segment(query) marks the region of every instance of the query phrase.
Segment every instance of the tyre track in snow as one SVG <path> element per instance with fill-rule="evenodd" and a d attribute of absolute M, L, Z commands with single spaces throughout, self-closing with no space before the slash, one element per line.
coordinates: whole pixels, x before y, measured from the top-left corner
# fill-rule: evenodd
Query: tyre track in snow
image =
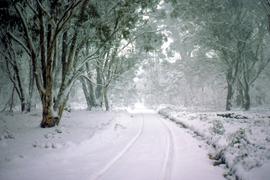
<path fill-rule="evenodd" d="M 96 180 L 103 176 L 120 158 L 132 147 L 142 134 L 143 133 L 144 125 L 144 117 L 142 114 L 142 119 L 140 128 L 137 133 L 127 144 L 117 155 L 113 158 L 100 170 L 95 174 L 90 177 L 90 180 Z"/>
<path fill-rule="evenodd" d="M 161 123 L 162 123 L 166 130 L 168 134 L 166 142 L 166 150 L 163 163 L 162 172 L 160 179 L 161 180 L 170 180 L 171 178 L 172 170 L 173 166 L 174 150 L 175 143 L 174 142 L 174 137 L 173 133 L 171 129 L 166 123 L 164 119 L 160 118 L 159 118 Z"/>

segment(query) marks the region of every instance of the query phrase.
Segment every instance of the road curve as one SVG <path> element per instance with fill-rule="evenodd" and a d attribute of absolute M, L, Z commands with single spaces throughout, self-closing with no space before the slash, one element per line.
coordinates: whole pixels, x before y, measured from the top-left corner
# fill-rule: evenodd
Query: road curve
<path fill-rule="evenodd" d="M 174 124 L 156 114 L 140 114 L 135 116 L 134 117 L 134 123 L 139 121 L 144 122 L 136 136 L 117 154 L 95 174 L 94 178 L 100 180 L 177 180 L 181 179 L 188 180 L 206 179 L 211 180 L 224 180 L 223 174 L 223 169 L 212 166 L 212 162 L 208 159 L 206 150 L 199 147 L 201 143 L 193 137 L 182 128 L 178 127 Z"/>
<path fill-rule="evenodd" d="M 137 133 L 127 144 L 124 148 L 109 161 L 105 166 L 96 173 L 93 175 L 92 175 L 90 179 L 93 180 L 95 180 L 101 178 L 115 163 L 130 149 L 141 135 L 143 131 L 144 125 L 144 120 L 142 117 L 141 124 L 140 128 Z"/>
<path fill-rule="evenodd" d="M 168 136 L 167 137 L 167 143 L 166 154 L 164 159 L 162 173 L 161 180 L 171 180 L 171 174 L 173 166 L 174 154 L 174 136 L 172 131 L 169 126 L 165 123 L 163 119 L 159 118 L 162 123 L 167 131 Z"/>

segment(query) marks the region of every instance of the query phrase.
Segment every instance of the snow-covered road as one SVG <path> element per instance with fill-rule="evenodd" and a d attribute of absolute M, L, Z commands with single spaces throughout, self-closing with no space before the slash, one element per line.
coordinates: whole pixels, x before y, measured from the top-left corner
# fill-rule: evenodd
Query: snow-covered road
<path fill-rule="evenodd" d="M 109 163 L 105 168 L 98 172 L 94 179 L 136 179 L 144 180 L 151 179 L 170 179 L 170 174 L 172 158 L 173 142 L 167 128 L 158 120 L 156 123 L 157 118 L 153 118 L 153 116 L 142 114 L 135 117 L 134 121 L 141 123 L 140 127 L 137 134 L 128 143 L 115 157 Z"/>
<path fill-rule="evenodd" d="M 134 122 L 138 122 L 142 124 L 138 130 L 138 132 L 131 141 L 129 141 L 127 145 L 103 168 L 94 175 L 94 179 L 113 180 L 124 180 L 128 179 L 135 180 L 177 180 L 181 179 L 186 180 L 195 180 L 202 179 L 215 180 L 224 179 L 222 175 L 223 171 L 219 168 L 212 166 L 210 161 L 207 157 L 207 152 L 201 148 L 200 142 L 196 140 L 188 133 L 183 129 L 177 127 L 169 121 L 164 120 L 156 114 L 139 114 L 134 118 Z"/>
<path fill-rule="evenodd" d="M 196 139 L 185 129 L 178 127 L 169 121 L 162 118 L 158 115 L 153 113 L 143 113 L 137 114 L 119 113 L 108 127 L 97 132 L 92 138 L 85 140 L 78 144 L 69 145 L 67 148 L 50 151 L 44 155 L 32 159 L 29 157 L 19 161 L 15 161 L 14 171 L 12 171 L 12 163 L 7 166 L 1 165 L 3 168 L 0 172 L 0 178 L 7 180 L 25 179 L 29 180 L 36 179 L 44 179 L 87 180 L 163 180 L 197 180 L 201 179 L 214 180 L 225 179 L 222 175 L 224 171 L 218 167 L 214 167 L 207 156 L 207 150 L 203 148 L 201 142 Z"/>

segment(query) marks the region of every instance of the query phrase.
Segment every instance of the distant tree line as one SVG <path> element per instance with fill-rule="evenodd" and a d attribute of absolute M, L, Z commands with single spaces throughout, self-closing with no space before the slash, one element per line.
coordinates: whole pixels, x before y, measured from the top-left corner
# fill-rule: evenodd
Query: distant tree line
<path fill-rule="evenodd" d="M 179 97 L 184 97 L 178 99 L 178 104 L 195 104 L 205 99 L 211 99 L 216 101 L 216 97 L 223 97 L 219 94 L 216 94 L 217 90 L 221 88 L 220 82 L 226 82 L 226 93 L 224 102 L 226 110 L 231 110 L 233 106 L 249 110 L 251 105 L 251 89 L 255 89 L 256 83 L 261 76 L 266 74 L 269 69 L 270 55 L 270 49 L 269 45 L 270 39 L 269 33 L 270 21 L 270 0 L 228 0 L 224 1 L 216 0 L 167 0 L 162 9 L 165 18 L 160 22 L 167 28 L 173 41 L 168 51 L 168 54 L 180 53 L 180 59 L 173 63 L 160 62 L 162 68 L 155 71 L 165 75 L 165 82 L 158 82 L 157 76 L 151 77 L 154 84 L 148 83 L 150 89 L 168 89 L 167 93 L 161 92 L 163 96 L 174 101 Z M 255 95 L 263 99 L 263 94 Z M 164 71 L 169 68 L 168 75 Z M 159 58 L 164 59 L 160 54 Z M 266 84 L 263 88 L 267 88 Z"/>

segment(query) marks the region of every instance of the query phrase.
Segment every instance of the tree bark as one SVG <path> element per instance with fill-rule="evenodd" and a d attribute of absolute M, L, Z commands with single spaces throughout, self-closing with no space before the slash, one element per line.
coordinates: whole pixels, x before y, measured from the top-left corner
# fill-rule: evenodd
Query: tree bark
<path fill-rule="evenodd" d="M 20 100 L 21 106 L 21 112 L 24 112 L 26 108 L 25 95 L 24 90 L 23 92 L 22 82 L 20 77 L 19 68 L 17 64 L 16 60 L 9 59 L 13 61 L 13 63 L 12 63 L 7 60 L 6 61 L 7 73 L 8 71 L 9 79 L 11 80 L 16 91 Z M 14 74 L 15 75 L 12 75 L 12 71 L 10 69 L 9 64 L 11 64 Z M 15 58 L 14 56 L 13 58 Z"/>
<path fill-rule="evenodd" d="M 43 107 L 43 113 L 42 120 L 40 126 L 43 128 L 52 127 L 56 125 L 56 119 L 58 119 L 53 116 L 53 104 L 52 83 L 52 79 L 51 75 L 53 75 L 47 71 L 46 76 L 46 81 L 47 79 L 46 86 L 47 84 L 46 90 L 47 91 L 43 94 L 41 99 Z M 46 69 L 49 70 L 49 69 L 50 68 Z"/>
<path fill-rule="evenodd" d="M 80 80 L 80 81 L 82 85 L 83 92 L 87 103 L 87 110 L 89 110 L 90 111 L 92 107 L 91 102 L 89 95 L 88 89 L 85 81 L 82 77 Z"/>
<path fill-rule="evenodd" d="M 31 111 L 32 101 L 33 94 L 34 88 L 34 77 L 33 68 L 30 62 L 29 64 L 29 87 L 28 94 L 28 98 L 26 104 L 27 102 L 26 112 L 30 112 Z"/>
<path fill-rule="evenodd" d="M 231 110 L 232 106 L 233 89 L 232 75 L 232 71 L 229 71 L 227 74 L 226 78 L 227 84 L 227 90 L 226 105 L 226 110 L 229 111 Z"/>
<path fill-rule="evenodd" d="M 108 91 L 107 87 L 104 87 L 103 89 L 103 93 L 104 103 L 106 111 L 109 111 L 110 109 L 108 97 L 107 92 Z"/>
<path fill-rule="evenodd" d="M 42 128 L 53 127 L 56 125 L 56 121 L 55 123 L 56 118 L 54 118 L 53 113 L 51 109 L 51 105 L 49 101 L 45 101 L 43 105 L 43 107 L 42 120 L 40 125 Z"/>
<path fill-rule="evenodd" d="M 238 79 L 237 84 L 237 88 L 236 103 L 237 107 L 241 107 L 243 105 L 243 101 L 244 97 L 243 90 L 242 86 L 243 86 L 241 81 Z"/>
<path fill-rule="evenodd" d="M 243 99 L 244 97 L 242 107 L 244 110 L 249 110 L 250 108 L 251 102 L 250 102 L 249 85 L 247 81 L 246 77 L 244 77 L 243 90 Z"/>
<path fill-rule="evenodd" d="M 96 107 L 97 105 L 95 96 L 95 92 L 94 87 L 92 83 L 92 82 L 89 81 L 87 84 L 88 90 L 90 101 L 90 103 L 92 107 Z M 91 79 L 91 75 L 92 77 L 91 73 L 90 68 L 88 63 L 86 63 L 86 69 L 88 78 Z"/>
<path fill-rule="evenodd" d="M 100 66 L 101 64 L 98 59 L 96 69 L 96 81 L 97 85 L 96 87 L 95 94 L 97 102 L 97 105 L 101 107 L 102 105 L 102 83 L 103 85 L 102 80 L 101 71 Z"/>

